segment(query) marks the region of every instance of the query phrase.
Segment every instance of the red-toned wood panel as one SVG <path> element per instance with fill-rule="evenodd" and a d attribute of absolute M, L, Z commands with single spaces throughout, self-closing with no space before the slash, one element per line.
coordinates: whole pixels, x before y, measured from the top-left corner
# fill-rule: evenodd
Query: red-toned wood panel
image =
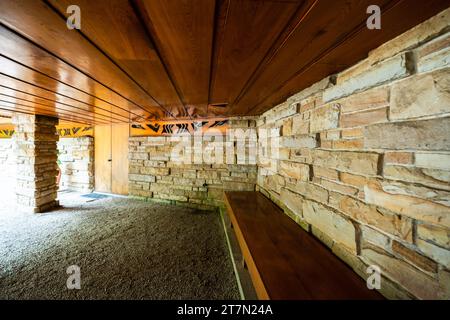
<path fill-rule="evenodd" d="M 183 1 L 171 0 L 161 1 L 143 0 L 137 1 L 137 5 L 144 14 L 149 31 L 157 46 L 165 63 L 181 94 L 182 98 L 190 112 L 195 112 L 197 116 L 206 116 L 206 108 L 208 100 L 210 71 L 210 65 L 212 50 L 215 10 L 215 1 L 211 0 Z"/>
<path fill-rule="evenodd" d="M 109 104 L 112 112 L 130 118 L 135 121 L 148 117 L 149 113 L 138 107 L 116 93 L 107 88 L 56 57 L 52 55 L 2 26 L 0 26 L 0 53 L 6 57 L 31 69 L 41 73 L 58 81 L 81 91 L 92 98 L 94 97 L 99 101 Z"/>
<path fill-rule="evenodd" d="M 78 109 L 73 108 L 73 112 L 83 114 L 90 113 L 109 114 L 112 106 L 101 101 L 94 102 L 95 98 L 84 93 L 78 90 L 32 70 L 22 65 L 0 56 L 0 73 L 12 78 L 19 79 L 45 89 L 68 97 L 72 97 L 80 101 L 85 101 L 90 104 Z M 128 122 L 129 118 L 129 114 L 127 115 L 114 115 L 115 118 L 119 119 L 123 122 Z M 94 105 L 102 106 L 100 107 L 94 107 Z"/>
<path fill-rule="evenodd" d="M 90 113 L 92 112 L 82 114 L 74 112 L 75 108 L 65 105 L 64 105 L 40 98 L 9 89 L 8 88 L 0 87 L 0 100 L 5 101 L 32 106 L 35 105 L 41 107 L 45 107 L 50 108 L 54 111 L 66 111 L 75 115 L 82 117 L 95 117 L 100 120 L 116 122 L 125 122 L 119 119 L 113 118 L 105 112 L 104 114 L 98 113 Z"/>
<path fill-rule="evenodd" d="M 151 40 L 147 35 L 145 27 L 136 14 L 130 2 L 121 0 L 80 0 L 76 1 L 82 13 L 82 27 L 81 31 L 119 65 L 161 105 L 171 112 L 175 117 L 186 117 L 184 108 L 168 76 Z M 73 0 L 52 0 L 48 1 L 62 14 L 66 16 L 66 8 L 73 4 Z"/>
<path fill-rule="evenodd" d="M 42 1 L 26 0 L 19 0 L 15 1 L 0 1 L 0 22 L 41 46 L 72 65 L 93 77 L 101 83 L 118 91 L 124 96 L 156 117 L 162 118 L 165 116 L 163 111 L 151 97 L 140 88 L 117 66 L 76 30 L 69 30 L 66 25 L 66 20 Z"/>
<path fill-rule="evenodd" d="M 0 87 L 3 90 L 11 90 L 9 95 L 14 97 L 21 98 L 32 101 L 37 101 L 33 99 L 42 99 L 47 100 L 50 105 L 54 105 L 57 107 L 61 105 L 72 108 L 74 111 L 87 110 L 84 114 L 95 114 L 95 112 L 88 110 L 93 110 L 95 109 L 92 104 L 86 103 L 63 96 L 53 91 L 38 87 L 35 85 L 25 82 L 22 80 L 15 79 L 0 73 Z M 121 119 L 121 122 L 125 122 L 123 117 L 113 114 L 111 114 L 111 118 L 116 120 Z M 95 104 L 96 100 L 92 98 L 90 102 Z M 28 98 L 23 98 L 25 94 Z"/>
<path fill-rule="evenodd" d="M 279 35 L 285 29 L 296 10 L 303 6 L 307 6 L 308 1 L 271 1 L 263 0 L 259 1 L 243 0 L 224 0 L 219 2 L 220 6 L 215 39 L 215 56 L 213 60 L 213 71 L 211 81 L 210 103 L 232 103 L 238 95 L 269 50 Z"/>
<path fill-rule="evenodd" d="M 84 123 L 89 124 L 106 124 L 106 122 L 100 121 L 93 119 L 86 119 L 78 116 L 74 116 L 70 113 L 60 112 L 56 112 L 43 109 L 39 108 L 35 106 L 31 107 L 14 104 L 10 104 L 5 102 L 0 102 L 0 110 L 5 110 L 22 113 L 32 114 L 36 114 L 49 116 L 70 121 L 75 121 Z"/>

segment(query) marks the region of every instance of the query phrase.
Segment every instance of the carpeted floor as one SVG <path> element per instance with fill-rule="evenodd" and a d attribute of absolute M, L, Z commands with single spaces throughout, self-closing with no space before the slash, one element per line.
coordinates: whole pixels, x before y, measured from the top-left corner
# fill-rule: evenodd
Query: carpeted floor
<path fill-rule="evenodd" d="M 110 198 L 94 200 L 77 196 L 63 201 L 65 208 L 45 214 L 18 214 L 7 208 L 0 208 L 0 299 L 239 299 L 239 294 L 223 231 L 218 214 L 162 205 L 157 205 L 136 200 L 120 198 Z M 67 290 L 66 283 L 69 276 L 65 270 L 72 265 L 80 266 L 81 273 L 81 290 Z"/>

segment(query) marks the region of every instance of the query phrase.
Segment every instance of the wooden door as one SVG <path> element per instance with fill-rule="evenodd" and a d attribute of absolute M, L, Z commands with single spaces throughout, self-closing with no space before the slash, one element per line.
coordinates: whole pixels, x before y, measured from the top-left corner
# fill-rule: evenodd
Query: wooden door
<path fill-rule="evenodd" d="M 116 124 L 114 125 L 104 125 L 96 126 L 94 135 L 95 139 L 95 191 L 100 192 L 111 193 L 124 195 L 128 195 L 128 148 L 129 124 Z"/>

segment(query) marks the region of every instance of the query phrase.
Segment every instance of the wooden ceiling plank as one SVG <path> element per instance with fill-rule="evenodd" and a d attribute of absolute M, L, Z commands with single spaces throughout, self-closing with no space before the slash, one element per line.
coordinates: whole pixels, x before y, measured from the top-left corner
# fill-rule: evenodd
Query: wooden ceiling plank
<path fill-rule="evenodd" d="M 80 91 L 91 98 L 101 101 L 109 105 L 106 109 L 110 108 L 118 114 L 125 116 L 129 113 L 133 119 L 145 119 L 150 115 L 142 109 L 137 107 L 119 95 L 56 57 L 48 52 L 3 26 L 0 26 L 0 55 L 26 67 Z"/>
<path fill-rule="evenodd" d="M 42 108 L 50 108 L 53 110 L 60 111 L 74 112 L 74 109 L 69 108 L 65 108 L 65 107 L 58 104 L 46 104 L 44 99 L 42 102 L 39 98 L 34 98 L 32 101 L 18 97 L 16 97 L 22 95 L 17 92 L 12 94 L 3 94 L 4 88 L 0 88 L 0 101 L 6 101 L 14 103 L 33 106 L 35 105 Z M 104 115 L 102 114 L 89 112 L 89 113 L 74 113 L 82 115 L 88 115 L 97 117 L 106 121 L 125 122 L 119 119 L 113 118 L 108 115 Z"/>
<path fill-rule="evenodd" d="M 36 86 L 49 91 L 80 101 L 84 100 L 83 103 L 88 102 L 87 111 L 93 112 L 104 113 L 104 112 L 113 113 L 119 117 L 123 117 L 123 121 L 128 121 L 130 114 L 123 111 L 121 115 L 111 111 L 112 106 L 100 101 L 96 101 L 93 97 L 89 96 L 78 90 L 68 86 L 53 79 L 32 70 L 0 55 L 0 69 L 2 74 L 15 79 L 19 79 L 24 82 L 31 83 Z M 79 108 L 86 110 L 86 106 L 83 108 Z M 114 111 L 120 111 L 115 108 Z"/>
<path fill-rule="evenodd" d="M 107 124 L 107 123 L 95 121 L 89 121 L 89 122 L 81 118 L 75 117 L 71 115 L 59 114 L 55 113 L 51 113 L 44 111 L 40 111 L 35 109 L 31 109 L 23 107 L 12 107 L 2 104 L 0 104 L 0 110 L 5 110 L 13 112 L 29 114 L 33 115 L 34 114 L 42 115 L 47 116 L 58 118 L 63 120 L 72 121 L 83 123 L 91 125 L 98 124 Z"/>
<path fill-rule="evenodd" d="M 215 9 L 215 1 L 210 0 L 188 1 L 181 2 L 172 0 L 160 1 L 142 0 L 140 6 L 149 19 L 145 19 L 148 29 L 165 64 L 169 73 L 179 89 L 182 101 L 186 104 L 189 112 L 194 113 L 198 116 L 207 116 L 207 104 L 209 92 L 210 63 L 211 59 Z"/>
<path fill-rule="evenodd" d="M 42 1 L 16 0 L 18 1 L 0 1 L 0 22 L 37 44 L 72 66 L 96 79 L 100 83 L 121 94 L 126 99 L 137 106 L 147 111 L 156 118 L 163 118 L 164 114 L 160 107 L 110 60 L 76 30 L 69 30 L 66 25 L 66 21 Z"/>
<path fill-rule="evenodd" d="M 184 113 L 183 112 L 183 117 L 187 117 L 192 120 L 192 115 L 189 111 L 183 98 L 180 90 L 173 78 L 162 58 L 162 56 L 151 35 L 148 27 L 149 23 L 145 8 L 140 0 L 130 0 L 130 2 L 136 15 L 137 16 L 142 27 L 145 31 L 148 39 L 151 44 L 151 47 L 158 59 L 171 86 L 176 94 L 178 101 L 182 104 Z"/>
<path fill-rule="evenodd" d="M 167 111 L 170 116 L 183 116 L 184 108 L 170 82 L 150 40 L 147 36 L 145 29 L 136 15 L 130 2 L 118 0 L 78 0 L 77 4 L 83 14 L 83 26 L 80 32 L 93 43 L 117 65 L 144 91 L 162 108 Z M 60 15 L 65 16 L 67 7 L 71 5 L 73 1 L 69 0 L 47 0 L 49 4 L 58 11 Z"/>
<path fill-rule="evenodd" d="M 0 72 L 0 88 L 8 89 L 17 92 L 15 95 L 16 97 L 18 93 L 23 94 L 37 98 L 46 100 L 53 104 L 57 103 L 63 105 L 75 108 L 76 111 L 81 112 L 81 110 L 86 110 L 85 113 L 93 113 L 94 108 L 93 106 L 73 99 L 62 95 L 53 91 L 32 84 L 20 79 L 13 78 L 9 76 L 5 75 Z M 128 122 L 130 121 L 123 117 L 122 122 Z"/>
<path fill-rule="evenodd" d="M 37 105 L 38 104 L 29 104 L 21 102 L 11 98 L 7 99 L 0 97 L 0 101 L 3 105 L 7 105 L 12 107 L 23 108 L 30 108 L 30 109 L 59 114 L 74 115 L 72 112 L 69 112 L 50 107 Z M 92 114 L 88 115 L 76 114 L 75 116 L 83 119 L 86 121 L 96 121 L 106 123 L 112 122 L 111 120 L 107 119 L 98 118 L 97 116 Z"/>
<path fill-rule="evenodd" d="M 300 2 L 298 6 L 286 24 L 283 30 L 279 34 L 266 53 L 262 60 L 260 60 L 257 66 L 248 78 L 246 82 L 242 87 L 239 93 L 230 104 L 230 112 L 232 112 L 240 101 L 247 93 L 250 88 L 259 77 L 262 74 L 281 48 L 286 44 L 292 35 L 299 27 L 317 4 L 320 0 L 306 0 Z"/>
<path fill-rule="evenodd" d="M 305 6 L 307 1 L 287 2 L 226 0 L 221 2 L 215 47 L 215 57 L 212 65 L 213 73 L 211 84 L 211 94 L 209 103 L 227 103 L 232 104 L 236 100 L 251 76 L 255 72 L 274 44 L 282 31 L 287 28 L 292 17 L 296 11 Z"/>

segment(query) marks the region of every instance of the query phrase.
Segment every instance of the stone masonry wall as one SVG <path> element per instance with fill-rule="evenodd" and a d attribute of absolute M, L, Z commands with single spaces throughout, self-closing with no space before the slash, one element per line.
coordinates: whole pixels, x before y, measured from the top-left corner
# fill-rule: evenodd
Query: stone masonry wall
<path fill-rule="evenodd" d="M 57 142 L 59 138 L 56 131 L 56 126 L 58 123 L 58 119 L 44 116 L 20 114 L 15 113 L 12 118 L 12 121 L 15 126 L 15 132 L 13 136 L 14 151 L 16 156 L 17 163 L 16 170 L 16 198 L 18 209 L 23 211 L 38 213 L 46 211 L 58 205 L 56 180 L 57 172 Z"/>
<path fill-rule="evenodd" d="M 223 191 L 255 191 L 257 165 L 248 162 L 241 164 L 235 154 L 230 162 L 218 163 L 181 163 L 178 155 L 172 151 L 179 146 L 182 138 L 178 137 L 129 137 L 129 195 L 159 201 L 179 204 L 202 209 L 210 209 L 223 205 Z M 195 145 L 193 136 L 187 139 L 186 147 L 181 149 L 192 151 L 192 155 L 202 155 L 201 151 L 210 148 L 214 150 L 215 143 L 219 141 L 207 141 L 201 146 Z M 237 129 L 242 128 L 243 130 L 251 128 L 255 129 L 255 120 L 230 120 L 230 127 Z M 237 145 L 235 141 L 224 140 L 226 145 L 235 150 Z M 224 147 L 223 152 L 224 162 L 226 157 Z M 256 130 L 255 135 L 256 142 Z"/>
<path fill-rule="evenodd" d="M 368 278 L 367 266 L 378 265 L 382 271 L 381 291 L 387 298 L 450 299 L 450 35 L 449 31 L 450 13 L 449 9 L 371 52 L 367 59 L 336 76 L 330 77 L 291 97 L 285 102 L 261 116 L 257 123 L 259 129 L 280 128 L 279 141 L 281 147 L 278 156 L 272 158 L 279 165 L 274 169 L 260 165 L 258 171 L 258 189 L 280 205 L 290 217 L 325 243 L 337 255 L 346 262 L 363 278 Z"/>
<path fill-rule="evenodd" d="M 58 157 L 61 174 L 60 189 L 66 189 L 83 192 L 92 192 L 94 189 L 94 137 L 84 136 L 86 137 L 70 138 L 61 138 L 58 143 Z"/>

